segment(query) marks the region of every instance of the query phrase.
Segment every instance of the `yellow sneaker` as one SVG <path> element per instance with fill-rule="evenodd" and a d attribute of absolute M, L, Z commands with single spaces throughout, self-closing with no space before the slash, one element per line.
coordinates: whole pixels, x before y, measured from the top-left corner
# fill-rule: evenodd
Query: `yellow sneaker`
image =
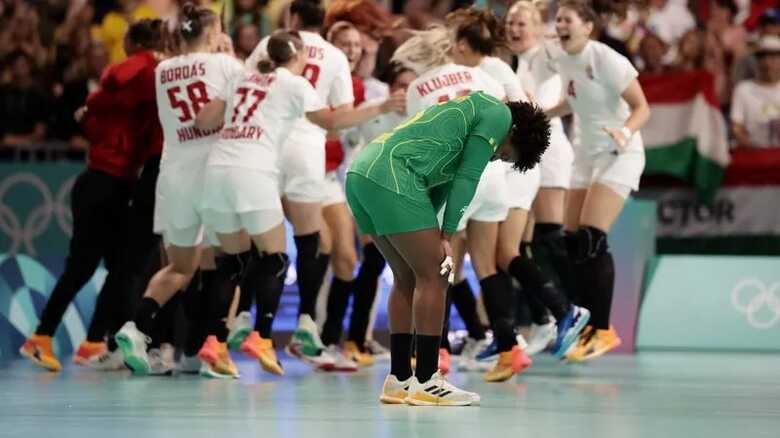
<path fill-rule="evenodd" d="M 588 325 L 583 330 L 575 344 L 573 345 L 565 355 L 565 359 L 571 362 L 582 362 L 582 358 L 587 350 L 594 336 L 594 331 L 592 326 Z"/>
<path fill-rule="evenodd" d="M 581 361 L 585 361 L 592 360 L 599 357 L 621 345 L 622 342 L 613 326 L 610 326 L 608 330 L 597 330 L 591 340 L 581 357 Z"/>
<path fill-rule="evenodd" d="M 23 344 L 19 351 L 22 356 L 30 360 L 37 365 L 42 367 L 50 371 L 60 371 L 62 367 L 60 362 L 53 351 L 52 342 L 52 336 L 47 336 L 34 334 Z"/>
<path fill-rule="evenodd" d="M 257 331 L 252 331 L 242 342 L 240 347 L 243 352 L 257 360 L 265 371 L 280 376 L 284 375 L 284 371 L 279 361 L 271 339 L 262 338 Z"/>
<path fill-rule="evenodd" d="M 374 357 L 369 354 L 365 353 L 360 350 L 355 342 L 351 341 L 346 341 L 343 345 L 343 351 L 346 356 L 353 361 L 357 363 L 360 368 L 365 367 L 373 365 L 375 361 Z"/>
<path fill-rule="evenodd" d="M 486 382 L 502 382 L 508 380 L 516 374 L 520 374 L 532 364 L 531 360 L 520 346 L 516 345 L 511 350 L 499 353 L 498 361 L 493 369 L 485 373 L 483 377 Z"/>
<path fill-rule="evenodd" d="M 230 357 L 226 342 L 222 343 L 217 340 L 216 336 L 210 335 L 207 338 L 197 356 L 209 366 L 212 371 L 223 375 L 238 378 L 239 374 L 237 368 Z"/>

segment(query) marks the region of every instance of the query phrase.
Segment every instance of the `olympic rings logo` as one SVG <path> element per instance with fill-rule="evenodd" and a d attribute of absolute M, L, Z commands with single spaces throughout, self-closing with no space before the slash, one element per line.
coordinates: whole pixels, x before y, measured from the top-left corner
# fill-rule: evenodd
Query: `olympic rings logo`
<path fill-rule="evenodd" d="M 747 278 L 739 281 L 735 286 L 731 294 L 731 302 L 733 307 L 739 312 L 746 315 L 748 323 L 755 328 L 765 330 L 773 327 L 780 319 L 780 299 L 777 294 L 780 289 L 780 282 L 776 282 L 768 287 L 761 281 L 755 278 Z"/>
<path fill-rule="evenodd" d="M 13 254 L 24 252 L 31 256 L 37 255 L 35 240 L 46 232 L 54 218 L 62 231 L 69 237 L 72 233 L 72 215 L 68 201 L 68 197 L 75 182 L 76 176 L 72 177 L 62 184 L 55 196 L 44 181 L 37 175 L 27 172 L 20 172 L 5 177 L 0 183 L 0 230 L 10 238 L 11 242 L 7 250 L 8 253 Z M 40 194 L 42 199 L 29 213 L 25 219 L 20 218 L 15 210 L 6 203 L 6 197 L 16 186 L 27 184 Z"/>

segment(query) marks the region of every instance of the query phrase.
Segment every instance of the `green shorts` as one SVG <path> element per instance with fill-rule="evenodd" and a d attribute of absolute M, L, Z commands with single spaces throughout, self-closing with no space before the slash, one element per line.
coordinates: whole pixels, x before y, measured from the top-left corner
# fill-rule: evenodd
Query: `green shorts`
<path fill-rule="evenodd" d="M 359 229 L 364 234 L 375 236 L 379 236 L 409 232 L 433 228 L 439 228 L 439 223 L 433 206 L 428 198 L 417 200 L 401 195 L 381 186 L 365 176 L 354 173 L 348 173 L 346 181 L 346 198 Z"/>

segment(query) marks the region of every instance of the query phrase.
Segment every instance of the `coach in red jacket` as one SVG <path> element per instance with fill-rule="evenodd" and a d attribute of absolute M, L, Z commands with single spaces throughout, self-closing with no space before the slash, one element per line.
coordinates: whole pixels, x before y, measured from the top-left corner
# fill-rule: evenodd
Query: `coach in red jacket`
<path fill-rule="evenodd" d="M 162 22 L 158 20 L 143 20 L 130 27 L 126 40 L 126 50 L 131 56 L 120 64 L 110 66 L 101 77 L 101 88 L 87 98 L 86 109 L 76 114 L 83 117 L 83 125 L 90 143 L 87 168 L 77 179 L 71 193 L 71 205 L 73 217 L 73 234 L 64 272 L 58 281 L 44 309 L 36 333 L 22 346 L 21 353 L 37 364 L 54 371 L 62 368 L 52 349 L 51 340 L 68 305 L 91 277 L 102 259 L 109 273 L 99 296 L 95 314 L 86 339 L 77 352 L 76 361 L 88 365 L 100 366 L 95 360 L 106 350 L 104 340 L 109 322 L 110 309 L 120 307 L 114 303 L 126 295 L 126 278 L 121 272 L 127 261 L 124 254 L 127 245 L 129 204 L 140 167 L 146 160 L 160 155 L 162 147 L 162 133 L 159 123 L 155 103 L 154 69 L 157 63 L 155 53 L 162 40 Z M 149 233 L 151 233 L 151 213 L 149 216 Z"/>

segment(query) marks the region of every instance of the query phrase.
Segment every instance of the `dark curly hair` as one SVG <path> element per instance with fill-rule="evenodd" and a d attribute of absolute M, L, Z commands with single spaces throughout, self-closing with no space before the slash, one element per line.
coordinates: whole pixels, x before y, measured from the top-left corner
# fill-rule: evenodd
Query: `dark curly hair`
<path fill-rule="evenodd" d="M 550 137 L 550 124 L 549 120 L 540 107 L 532 103 L 526 102 L 509 102 L 505 104 L 510 108 L 512 119 L 512 126 L 508 134 L 514 153 L 514 168 L 520 171 L 528 171 L 538 164 L 549 145 Z"/>

